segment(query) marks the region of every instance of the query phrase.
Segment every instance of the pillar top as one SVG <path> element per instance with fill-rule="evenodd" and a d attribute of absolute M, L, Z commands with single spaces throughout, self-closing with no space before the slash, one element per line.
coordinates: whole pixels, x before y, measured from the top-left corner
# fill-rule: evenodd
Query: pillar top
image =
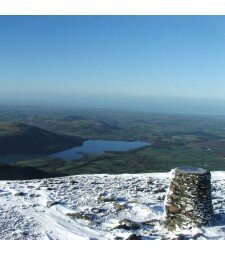
<path fill-rule="evenodd" d="M 183 167 L 179 167 L 175 168 L 175 171 L 183 174 L 192 174 L 201 175 L 208 174 L 209 172 L 208 170 L 201 168 L 189 166 L 181 166 Z"/>

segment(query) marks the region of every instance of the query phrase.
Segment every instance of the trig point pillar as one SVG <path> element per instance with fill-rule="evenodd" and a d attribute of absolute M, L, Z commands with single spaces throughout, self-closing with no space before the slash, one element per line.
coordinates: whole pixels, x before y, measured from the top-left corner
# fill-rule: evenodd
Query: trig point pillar
<path fill-rule="evenodd" d="M 164 209 L 164 223 L 166 228 L 170 231 L 172 231 L 178 228 L 183 229 L 197 226 L 198 227 L 209 224 L 212 218 L 213 213 L 213 209 L 211 195 L 211 175 L 209 171 L 205 169 L 186 166 L 176 168 L 171 171 L 172 177 L 171 182 L 169 186 L 165 200 Z"/>

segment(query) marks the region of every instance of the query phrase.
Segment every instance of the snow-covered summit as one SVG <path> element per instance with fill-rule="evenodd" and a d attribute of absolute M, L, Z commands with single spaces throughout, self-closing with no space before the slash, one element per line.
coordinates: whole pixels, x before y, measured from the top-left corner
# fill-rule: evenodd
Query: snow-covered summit
<path fill-rule="evenodd" d="M 0 239 L 148 239 L 152 240 L 157 239 L 225 239 L 225 172 L 212 172 L 213 204 L 215 217 L 213 225 L 199 229 L 186 230 L 181 233 L 177 233 L 171 234 L 165 230 L 162 223 L 163 209 L 163 203 L 169 182 L 169 175 L 166 173 L 109 175 L 85 175 L 55 178 L 51 179 L 20 181 L 0 181 Z"/>

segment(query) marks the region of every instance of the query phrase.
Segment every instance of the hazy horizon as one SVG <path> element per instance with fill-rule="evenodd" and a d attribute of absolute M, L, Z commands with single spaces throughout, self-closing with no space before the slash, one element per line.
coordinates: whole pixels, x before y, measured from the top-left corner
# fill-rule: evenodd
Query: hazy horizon
<path fill-rule="evenodd" d="M 102 108 L 158 112 L 202 114 L 225 114 L 225 78 L 224 74 L 225 66 L 225 17 L 221 16 L 0 16 L 0 30 L 1 34 L 0 51 L 1 60 L 0 67 L 0 75 L 1 89 L 0 100 L 1 104 L 8 104 L 80 107 L 91 108 Z"/>
<path fill-rule="evenodd" d="M 223 101 L 208 101 L 208 102 L 196 100 L 188 100 L 171 98 L 165 99 L 159 99 L 154 98 L 153 100 L 146 100 L 141 102 L 137 100 L 132 102 L 126 101 L 127 102 L 121 101 L 106 103 L 107 99 L 100 101 L 94 101 L 91 103 L 86 101 L 82 101 L 82 103 L 58 103 L 58 104 L 46 102 L 45 103 L 35 102 L 27 102 L 26 104 L 23 102 L 5 103 L 1 101 L 0 106 L 13 107 L 18 106 L 23 107 L 42 107 L 46 108 L 50 107 L 62 109 L 64 108 L 71 109 L 76 109 L 111 110 L 115 110 L 141 112 L 173 114 L 183 114 L 206 115 L 225 115 L 225 105 Z"/>

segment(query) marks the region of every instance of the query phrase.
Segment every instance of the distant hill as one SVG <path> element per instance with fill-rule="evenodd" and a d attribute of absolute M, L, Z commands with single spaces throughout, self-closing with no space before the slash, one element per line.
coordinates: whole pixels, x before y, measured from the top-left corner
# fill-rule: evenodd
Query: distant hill
<path fill-rule="evenodd" d="M 40 154 L 44 154 L 53 153 L 62 150 L 70 148 L 74 146 L 81 146 L 84 140 L 78 137 L 74 136 L 62 135 L 53 133 L 49 131 L 39 128 L 35 126 L 31 126 L 21 123 L 12 123 L 0 122 L 0 154 L 15 153 Z"/>
<path fill-rule="evenodd" d="M 9 165 L 1 163 L 0 164 L 0 180 L 23 180 L 36 179 L 49 178 L 63 176 L 65 175 L 58 173 L 49 173 L 32 167 L 28 167 Z"/>
<path fill-rule="evenodd" d="M 73 121 L 86 120 L 86 118 L 81 116 L 74 115 L 70 115 L 65 117 L 61 120 L 66 121 Z"/>

